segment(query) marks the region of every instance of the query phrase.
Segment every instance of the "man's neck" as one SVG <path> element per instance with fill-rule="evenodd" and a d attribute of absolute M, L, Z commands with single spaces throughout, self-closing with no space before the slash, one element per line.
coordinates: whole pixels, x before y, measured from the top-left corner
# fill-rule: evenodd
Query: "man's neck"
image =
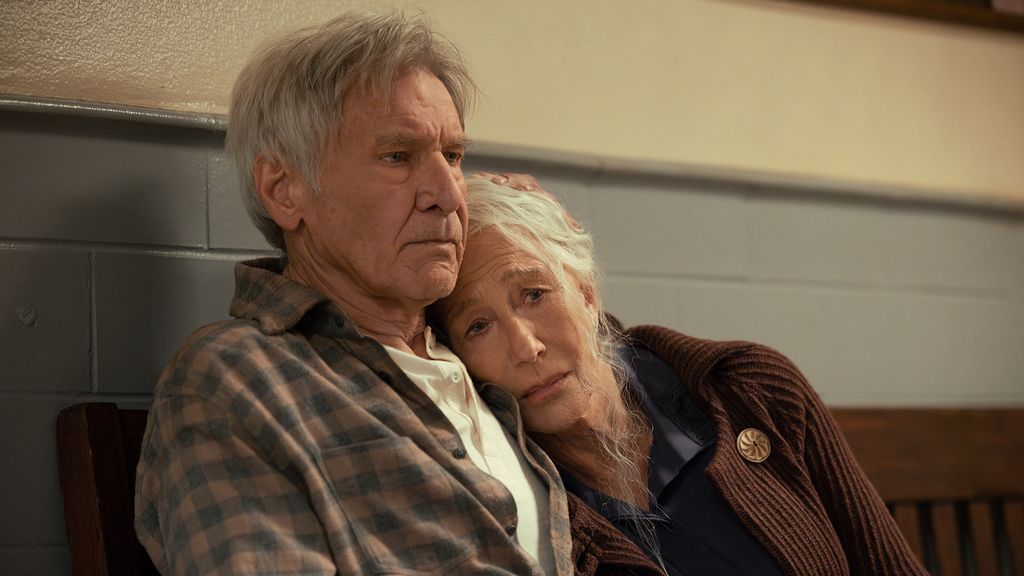
<path fill-rule="evenodd" d="M 303 265 L 301 261 L 289 260 L 281 274 L 287 278 L 320 292 L 332 300 L 355 324 L 360 334 L 374 339 L 384 345 L 422 357 L 426 357 L 426 347 L 424 338 L 425 322 L 425 304 L 416 303 L 410 304 L 381 298 L 368 293 L 342 274 L 328 275 L 319 267 Z"/>

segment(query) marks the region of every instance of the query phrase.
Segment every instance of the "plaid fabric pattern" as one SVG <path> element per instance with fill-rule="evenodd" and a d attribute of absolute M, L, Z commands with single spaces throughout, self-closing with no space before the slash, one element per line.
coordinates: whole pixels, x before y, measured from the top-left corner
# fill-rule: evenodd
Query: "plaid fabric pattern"
<path fill-rule="evenodd" d="M 516 510 L 513 497 L 501 482 L 481 471 L 467 457 L 458 434 L 438 408 L 396 366 L 378 342 L 360 336 L 345 315 L 325 297 L 280 275 L 281 260 L 263 259 L 236 265 L 236 294 L 230 310 L 236 319 L 207 326 L 193 334 L 162 374 L 156 390 L 138 471 L 135 525 L 140 539 L 163 574 L 540 574 L 540 566 L 515 542 Z M 542 480 L 549 486 L 552 534 L 559 574 L 572 574 L 571 543 L 564 489 L 549 458 L 524 436 L 515 400 L 489 386 L 486 395 L 500 421 L 511 431 Z"/>

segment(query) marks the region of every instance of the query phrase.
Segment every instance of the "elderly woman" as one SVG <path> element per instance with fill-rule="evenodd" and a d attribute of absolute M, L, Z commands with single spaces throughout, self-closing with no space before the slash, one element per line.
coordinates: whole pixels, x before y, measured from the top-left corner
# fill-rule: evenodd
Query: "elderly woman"
<path fill-rule="evenodd" d="M 561 469 L 567 489 L 589 504 L 672 574 L 925 575 L 874 489 L 860 470 L 824 404 L 789 360 L 770 348 L 747 342 L 718 342 L 698 339 L 662 327 L 644 326 L 622 331 L 602 309 L 591 237 L 550 194 L 498 185 L 487 178 L 474 178 L 468 187 L 470 238 L 455 291 L 432 310 L 433 318 L 476 380 L 507 389 L 516 397 L 527 429 Z"/>

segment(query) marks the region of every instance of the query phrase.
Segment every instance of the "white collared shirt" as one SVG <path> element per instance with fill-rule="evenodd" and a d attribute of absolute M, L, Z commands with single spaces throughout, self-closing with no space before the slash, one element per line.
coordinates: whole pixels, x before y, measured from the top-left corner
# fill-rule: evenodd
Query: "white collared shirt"
<path fill-rule="evenodd" d="M 384 345 L 389 355 L 408 376 L 438 407 L 456 429 L 472 462 L 485 472 L 502 482 L 514 497 L 517 508 L 517 522 L 516 537 L 520 545 L 532 556 L 538 559 L 546 574 L 555 574 L 555 568 L 549 521 L 549 497 L 547 488 L 532 469 L 520 450 L 516 449 L 516 441 L 502 426 L 486 404 L 481 400 L 463 363 L 447 347 L 437 342 L 429 326 L 424 331 L 427 359 Z"/>

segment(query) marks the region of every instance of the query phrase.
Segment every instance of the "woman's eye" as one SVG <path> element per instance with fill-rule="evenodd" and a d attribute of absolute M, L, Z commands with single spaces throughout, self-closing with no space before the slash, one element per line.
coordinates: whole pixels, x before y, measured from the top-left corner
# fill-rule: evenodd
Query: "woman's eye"
<path fill-rule="evenodd" d="M 466 336 L 469 337 L 476 335 L 484 331 L 488 327 L 487 323 L 481 320 L 477 320 L 469 324 L 466 330 Z"/>
<path fill-rule="evenodd" d="M 538 289 L 529 289 L 524 292 L 524 298 L 527 303 L 534 303 L 539 301 L 543 298 L 544 290 Z"/>

